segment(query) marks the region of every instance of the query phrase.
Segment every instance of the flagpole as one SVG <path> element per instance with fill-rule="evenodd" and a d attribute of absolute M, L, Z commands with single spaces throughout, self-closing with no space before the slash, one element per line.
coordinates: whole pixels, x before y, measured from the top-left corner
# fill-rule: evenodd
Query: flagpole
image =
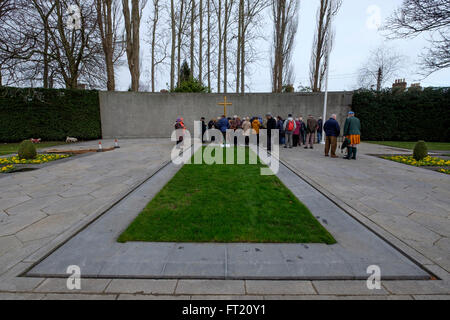
<path fill-rule="evenodd" d="M 329 64 L 330 59 L 332 32 L 331 27 L 332 29 L 332 14 L 330 14 L 330 20 L 328 28 L 331 28 L 328 30 L 329 34 L 327 41 L 327 50 L 325 60 L 326 58 L 326 63 L 327 69 L 326 67 L 325 84 L 324 105 L 323 109 L 322 126 L 322 135 L 321 144 L 325 144 L 324 124 L 327 119 L 327 113 L 328 91 L 328 86 L 329 76 L 330 62 Z M 330 11 L 332 11 L 333 7 L 333 0 L 330 0 Z"/>

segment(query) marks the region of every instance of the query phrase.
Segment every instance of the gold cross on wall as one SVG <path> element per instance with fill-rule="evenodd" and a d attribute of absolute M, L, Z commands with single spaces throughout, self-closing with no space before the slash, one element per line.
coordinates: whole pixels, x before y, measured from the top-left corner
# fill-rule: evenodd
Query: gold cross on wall
<path fill-rule="evenodd" d="M 233 104 L 229 102 L 227 102 L 227 98 L 228 97 L 224 96 L 224 102 L 218 103 L 218 105 L 222 105 L 224 108 L 224 115 L 227 116 L 226 112 L 226 108 L 227 106 L 231 106 Z"/>

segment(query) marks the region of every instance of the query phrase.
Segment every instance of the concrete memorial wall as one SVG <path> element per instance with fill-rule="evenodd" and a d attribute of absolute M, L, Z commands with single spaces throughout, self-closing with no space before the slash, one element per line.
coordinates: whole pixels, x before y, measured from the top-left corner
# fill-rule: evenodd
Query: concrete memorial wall
<path fill-rule="evenodd" d="M 174 128 L 174 122 L 179 117 L 183 117 L 187 128 L 193 132 L 194 120 L 198 120 L 203 116 L 208 121 L 223 114 L 224 108 L 218 103 L 223 103 L 225 95 L 232 105 L 227 107 L 227 116 L 237 115 L 241 117 L 263 116 L 269 112 L 276 116 L 281 115 L 284 120 L 290 112 L 295 117 L 302 115 L 305 120 L 310 113 L 317 118 L 323 114 L 324 93 L 284 93 L 280 94 L 264 93 L 242 94 L 204 94 L 182 93 L 145 93 L 123 92 L 100 92 L 100 106 L 103 138 L 169 138 Z M 342 126 L 352 101 L 352 92 L 330 92 L 328 96 L 327 111 L 327 119 L 333 113 L 337 114 L 338 120 Z"/>

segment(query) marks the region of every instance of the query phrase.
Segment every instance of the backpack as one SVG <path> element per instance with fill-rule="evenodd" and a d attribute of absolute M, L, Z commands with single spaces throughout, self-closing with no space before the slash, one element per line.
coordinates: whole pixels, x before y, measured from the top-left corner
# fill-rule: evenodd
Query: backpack
<path fill-rule="evenodd" d="M 293 131 L 294 129 L 294 124 L 293 120 L 291 121 L 289 121 L 286 128 L 287 131 Z"/>

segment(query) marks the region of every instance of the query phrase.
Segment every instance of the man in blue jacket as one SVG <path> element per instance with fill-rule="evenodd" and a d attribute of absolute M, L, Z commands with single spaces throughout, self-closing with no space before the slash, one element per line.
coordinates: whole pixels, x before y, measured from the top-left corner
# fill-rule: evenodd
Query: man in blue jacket
<path fill-rule="evenodd" d="M 230 127 L 229 121 L 228 120 L 224 114 L 218 122 L 218 127 L 221 132 L 222 132 L 223 136 L 224 144 L 226 144 L 226 132 Z"/>
<path fill-rule="evenodd" d="M 337 142 L 337 138 L 340 134 L 340 128 L 339 124 L 336 120 L 336 114 L 332 114 L 330 119 L 324 123 L 324 130 L 326 135 L 325 150 L 325 156 L 327 157 L 329 156 L 330 146 L 331 148 L 331 158 L 339 158 L 336 154 Z"/>

